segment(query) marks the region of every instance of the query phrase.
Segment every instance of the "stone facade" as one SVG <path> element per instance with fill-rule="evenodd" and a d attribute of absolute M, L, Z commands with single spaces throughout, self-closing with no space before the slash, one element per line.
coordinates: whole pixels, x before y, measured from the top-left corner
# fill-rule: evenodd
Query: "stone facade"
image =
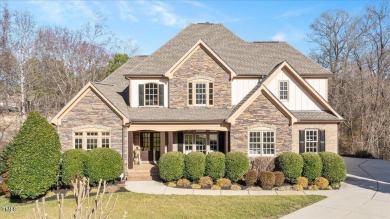
<path fill-rule="evenodd" d="M 275 130 L 276 150 L 276 156 L 286 151 L 291 151 L 292 149 L 291 145 L 292 145 L 291 127 L 289 124 L 289 119 L 284 116 L 264 95 L 260 94 L 242 114 L 238 116 L 235 124 L 231 126 L 231 134 L 230 138 L 232 151 L 241 151 L 248 154 L 248 132 L 252 129 L 261 128 L 267 128 Z"/>
<path fill-rule="evenodd" d="M 122 155 L 122 144 L 127 145 L 127 128 L 125 131 L 122 126 L 122 119 L 96 95 L 92 90 L 88 90 L 78 103 L 61 119 L 61 124 L 58 128 L 58 131 L 63 151 L 74 149 L 73 138 L 73 133 L 77 131 L 90 130 L 109 131 L 111 134 L 111 143 L 110 147 Z M 125 146 L 124 157 L 125 165 L 127 165 L 127 149 Z"/>
<path fill-rule="evenodd" d="M 294 124 L 292 128 L 292 151 L 298 153 L 299 153 L 299 130 L 310 129 L 318 129 L 325 130 L 325 150 L 331 152 L 338 153 L 338 125 L 336 124 Z"/>
<path fill-rule="evenodd" d="M 195 107 L 193 106 L 188 106 L 188 84 L 189 80 L 214 80 L 214 105 L 207 107 L 224 108 L 231 108 L 231 84 L 229 80 L 229 74 L 211 57 L 202 48 L 198 48 L 173 74 L 173 78 L 169 82 L 169 93 L 170 91 L 169 104 L 169 108 L 182 108 Z"/>

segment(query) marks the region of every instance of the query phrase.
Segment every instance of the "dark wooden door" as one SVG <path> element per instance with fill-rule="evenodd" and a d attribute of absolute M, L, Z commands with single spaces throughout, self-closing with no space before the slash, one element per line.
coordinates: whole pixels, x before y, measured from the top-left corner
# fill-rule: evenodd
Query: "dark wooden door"
<path fill-rule="evenodd" d="M 160 157 L 160 133 L 156 132 L 142 132 L 141 135 L 141 157 L 142 161 L 152 161 L 150 162 L 157 161 Z"/>

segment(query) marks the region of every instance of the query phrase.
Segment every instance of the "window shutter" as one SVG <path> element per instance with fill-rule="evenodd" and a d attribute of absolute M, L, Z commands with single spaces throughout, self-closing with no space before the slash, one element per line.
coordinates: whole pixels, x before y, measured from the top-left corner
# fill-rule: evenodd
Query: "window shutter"
<path fill-rule="evenodd" d="M 225 132 L 218 132 L 218 148 L 220 152 L 225 153 L 226 153 L 225 150 Z"/>
<path fill-rule="evenodd" d="M 319 152 L 324 152 L 325 150 L 325 130 L 319 130 Z"/>
<path fill-rule="evenodd" d="M 159 84 L 159 106 L 164 106 L 164 84 Z"/>
<path fill-rule="evenodd" d="M 209 105 L 213 105 L 213 91 L 214 89 L 213 84 L 211 81 L 209 84 Z"/>
<path fill-rule="evenodd" d="M 144 84 L 139 84 L 139 106 L 144 106 Z"/>
<path fill-rule="evenodd" d="M 194 83 L 190 82 L 188 84 L 188 105 L 193 105 L 193 84 Z"/>
<path fill-rule="evenodd" d="M 184 134 L 183 132 L 179 132 L 177 133 L 178 139 L 178 151 L 183 152 L 183 146 L 184 138 Z"/>
<path fill-rule="evenodd" d="M 305 151 L 305 130 L 299 130 L 299 153 L 304 153 Z"/>

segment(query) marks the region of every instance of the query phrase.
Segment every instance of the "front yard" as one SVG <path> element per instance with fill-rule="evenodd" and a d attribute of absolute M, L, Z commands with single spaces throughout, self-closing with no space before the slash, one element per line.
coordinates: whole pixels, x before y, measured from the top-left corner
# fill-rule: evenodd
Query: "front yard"
<path fill-rule="evenodd" d="M 326 197 L 313 195 L 303 196 L 201 196 L 155 195 L 139 194 L 128 192 L 123 192 L 119 193 L 114 193 L 119 195 L 118 201 L 115 209 L 111 215 L 111 218 L 122 218 L 124 211 L 128 213 L 127 218 L 277 218 L 324 199 Z M 33 215 L 33 210 L 35 203 L 24 204 L 12 203 L 2 195 L 0 198 L 0 207 L 2 207 L 0 214 L 0 218 L 31 218 Z M 49 218 L 56 218 L 58 214 L 57 201 L 49 201 L 45 203 Z M 74 209 L 75 205 L 74 199 L 65 199 L 64 207 L 65 217 L 69 218 Z M 6 207 L 15 207 L 16 212 L 3 212 Z"/>

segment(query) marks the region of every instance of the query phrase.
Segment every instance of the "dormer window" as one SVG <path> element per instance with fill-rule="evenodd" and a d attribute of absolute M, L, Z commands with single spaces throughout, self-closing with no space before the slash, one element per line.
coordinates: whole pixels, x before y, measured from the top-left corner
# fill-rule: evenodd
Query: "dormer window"
<path fill-rule="evenodd" d="M 279 99 L 283 101 L 288 101 L 288 81 L 279 81 Z"/>
<path fill-rule="evenodd" d="M 213 82 L 203 81 L 194 81 L 188 83 L 188 105 L 201 106 L 208 106 L 213 105 L 213 99 L 214 93 L 213 95 L 214 89 Z"/>
<path fill-rule="evenodd" d="M 145 106 L 151 107 L 158 106 L 164 106 L 164 84 L 152 83 L 147 83 L 143 84 L 139 84 L 139 105 L 140 107 Z"/>

